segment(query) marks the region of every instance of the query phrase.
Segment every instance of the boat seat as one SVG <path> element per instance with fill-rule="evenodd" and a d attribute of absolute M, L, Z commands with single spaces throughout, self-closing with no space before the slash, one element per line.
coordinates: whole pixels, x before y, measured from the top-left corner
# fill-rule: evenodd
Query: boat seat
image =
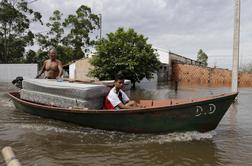
<path fill-rule="evenodd" d="M 161 99 L 157 100 L 140 100 L 138 104 L 139 104 L 145 107 L 153 107 L 168 106 L 182 104 L 189 103 L 197 101 L 198 100 L 186 99 Z"/>
<path fill-rule="evenodd" d="M 139 105 L 146 107 L 152 107 L 153 105 L 153 100 L 140 100 L 139 103 Z"/>
<path fill-rule="evenodd" d="M 164 100 L 153 100 L 153 106 L 155 107 L 164 106 L 168 106 L 172 105 L 172 100 L 168 99 Z"/>
<path fill-rule="evenodd" d="M 165 99 L 167 100 L 141 100 L 140 99 L 139 104 L 145 107 L 153 107 L 164 106 L 168 106 L 172 105 L 172 100 L 168 99 L 169 100 Z"/>

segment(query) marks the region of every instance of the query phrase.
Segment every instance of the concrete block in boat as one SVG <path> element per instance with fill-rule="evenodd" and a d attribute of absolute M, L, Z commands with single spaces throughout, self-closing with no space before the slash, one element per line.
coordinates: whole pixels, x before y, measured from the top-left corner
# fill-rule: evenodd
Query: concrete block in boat
<path fill-rule="evenodd" d="M 23 89 L 27 90 L 40 92 L 52 94 L 60 96 L 64 96 L 70 98 L 75 98 L 83 100 L 93 100 L 97 98 L 104 98 L 110 89 L 106 86 L 102 84 L 90 84 L 72 83 L 64 81 L 65 82 L 57 82 L 56 80 L 42 79 L 28 79 L 23 81 Z"/>
<path fill-rule="evenodd" d="M 84 100 L 76 98 L 73 98 L 62 96 L 57 95 L 49 93 L 34 91 L 23 89 L 21 89 L 20 94 L 20 98 L 26 100 L 31 101 L 37 103 L 55 106 L 67 108 L 72 107 L 81 108 L 98 109 L 102 108 L 103 102 L 103 97 L 93 98 L 95 99 L 89 100 Z"/>

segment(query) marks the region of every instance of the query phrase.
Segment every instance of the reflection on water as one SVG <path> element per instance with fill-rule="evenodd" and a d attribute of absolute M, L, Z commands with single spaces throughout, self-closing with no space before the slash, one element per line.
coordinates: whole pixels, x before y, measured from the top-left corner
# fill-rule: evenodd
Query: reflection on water
<path fill-rule="evenodd" d="M 171 82 L 172 83 L 162 83 L 148 82 L 144 84 L 137 84 L 137 88 L 128 92 L 132 99 L 136 100 L 141 99 L 155 99 L 176 98 L 191 98 L 204 97 L 214 95 L 218 95 L 218 94 L 230 92 L 230 88 L 222 87 L 224 88 L 215 88 L 205 87 L 193 86 L 195 87 L 190 86 L 186 87 L 187 86 L 180 87 L 182 86 L 178 85 L 178 90 L 175 90 L 175 84 Z"/>
<path fill-rule="evenodd" d="M 231 129 L 235 130 L 235 129 L 237 125 L 237 114 L 238 110 L 237 107 L 238 103 L 237 102 L 233 104 L 232 104 L 229 109 L 229 112 L 227 114 L 228 123 Z"/>
<path fill-rule="evenodd" d="M 65 165 L 159 165 L 251 165 L 252 161 L 251 157 L 252 149 L 252 125 L 251 118 L 252 114 L 251 109 L 252 105 L 251 101 L 252 93 L 252 89 L 241 89 L 237 103 L 232 105 L 216 130 L 206 133 L 191 132 L 163 134 L 133 134 L 120 132 L 99 130 L 87 128 L 72 124 L 39 117 L 27 114 L 16 110 L 6 94 L 6 92 L 12 90 L 9 84 L 0 84 L 0 106 L 1 110 L 0 123 L 0 147 L 7 146 L 12 146 L 16 153 L 17 157 L 23 165 L 44 165 L 48 166 Z M 188 98 L 213 95 L 228 92 L 229 88 L 187 87 L 178 87 L 177 91 L 174 90 L 174 86 L 170 84 L 164 84 L 146 83 L 137 86 L 137 90 L 131 90 L 130 95 L 132 99 L 182 98 Z M 0 165 L 4 165 L 4 160 L 0 157 Z"/>

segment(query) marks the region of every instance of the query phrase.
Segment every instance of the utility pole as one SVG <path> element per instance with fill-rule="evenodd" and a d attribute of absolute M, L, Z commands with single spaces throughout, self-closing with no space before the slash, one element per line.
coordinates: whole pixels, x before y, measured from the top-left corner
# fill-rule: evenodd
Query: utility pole
<path fill-rule="evenodd" d="M 235 0 L 235 7 L 234 22 L 234 26 L 233 43 L 233 56 L 232 73 L 232 92 L 237 92 L 238 90 L 238 79 L 239 61 L 239 50 L 240 32 L 240 0 Z"/>
<path fill-rule="evenodd" d="M 101 40 L 102 36 L 102 14 L 99 14 L 99 18 L 100 22 L 99 20 L 100 26 L 100 36 L 99 36 Z"/>

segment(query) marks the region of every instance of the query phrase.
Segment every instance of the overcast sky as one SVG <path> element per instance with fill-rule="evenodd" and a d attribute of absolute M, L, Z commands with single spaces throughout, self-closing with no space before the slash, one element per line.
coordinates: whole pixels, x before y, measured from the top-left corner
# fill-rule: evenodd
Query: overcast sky
<path fill-rule="evenodd" d="M 215 65 L 219 67 L 230 68 L 232 63 L 232 47 L 234 20 L 234 0 L 39 0 L 29 5 L 32 9 L 39 11 L 42 15 L 45 23 L 54 10 L 60 10 L 66 16 L 74 13 L 79 6 L 83 4 L 90 7 L 95 14 L 102 13 L 102 30 L 103 36 L 110 32 L 114 32 L 118 27 L 133 28 L 138 32 L 149 38 L 148 42 L 158 48 L 169 51 L 191 58 L 196 59 L 197 51 L 202 48 L 209 56 L 209 61 L 210 66 Z M 252 0 L 241 0 L 241 15 L 240 58 L 240 64 L 243 65 L 252 61 L 252 4 Z M 36 32 L 45 30 L 41 26 L 33 25 L 32 29 Z"/>

